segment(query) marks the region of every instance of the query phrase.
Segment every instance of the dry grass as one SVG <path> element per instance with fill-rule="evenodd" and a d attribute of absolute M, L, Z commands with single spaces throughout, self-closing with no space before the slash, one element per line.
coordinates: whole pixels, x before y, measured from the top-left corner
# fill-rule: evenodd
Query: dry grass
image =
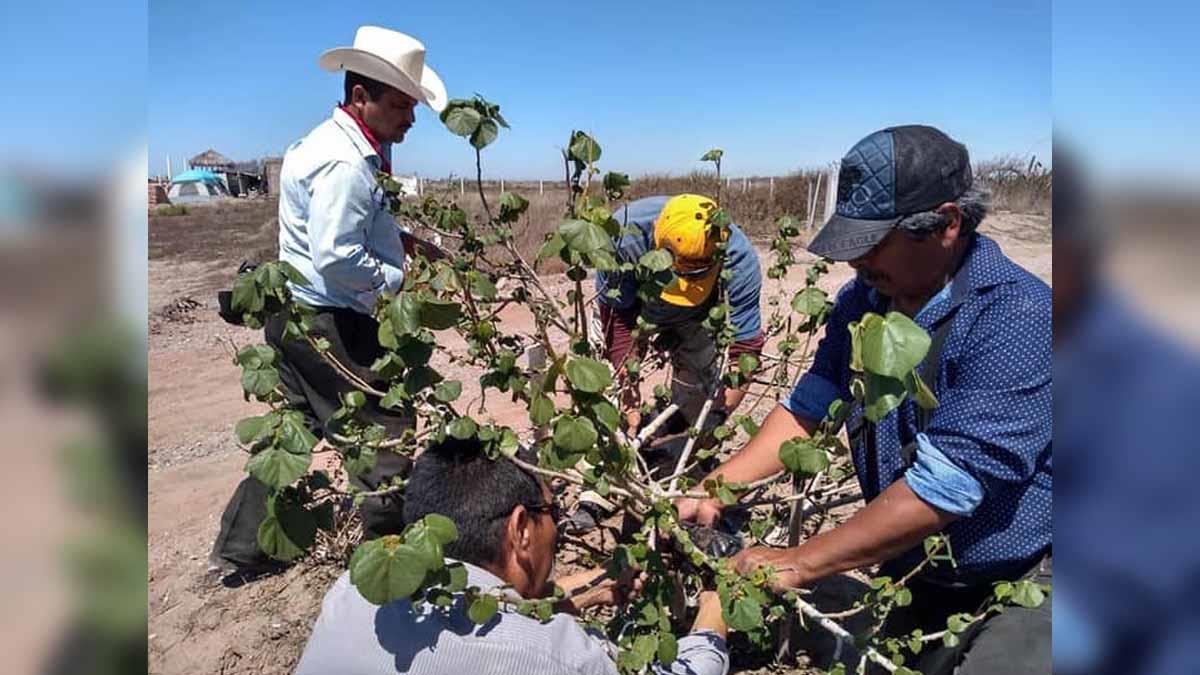
<path fill-rule="evenodd" d="M 1048 215 L 1051 211 L 1053 175 L 1035 156 L 1027 159 L 1009 155 L 978 163 L 974 170 L 977 179 L 982 179 L 992 191 L 993 209 L 1025 214 Z"/>
<path fill-rule="evenodd" d="M 821 178 L 820 189 L 815 189 L 820 170 L 801 170 L 785 176 L 722 179 L 719 187 L 715 172 L 696 170 L 684 175 L 650 174 L 635 178 L 627 195 L 630 200 L 653 195 L 695 193 L 716 197 L 751 238 L 763 240 L 773 236 L 778 218 L 788 215 L 805 224 L 811 209 L 819 222 L 825 207 L 825 179 Z M 993 193 L 993 209 L 1044 216 L 1050 213 L 1052 173 L 1034 158 L 1003 157 L 976 164 L 975 175 L 987 183 Z M 504 181 L 503 190 L 519 193 L 531 202 L 527 214 L 515 228 L 517 249 L 531 262 L 548 234 L 556 230 L 565 212 L 567 191 L 562 181 Z M 461 195 L 458 179 L 426 182 L 426 193 L 455 200 L 468 213 L 483 217 L 483 209 L 473 181 L 464 182 Z M 484 191 L 493 210 L 501 192 L 501 181 L 483 181 Z M 541 264 L 539 270 L 549 273 L 563 271 L 562 263 L 556 259 Z"/>

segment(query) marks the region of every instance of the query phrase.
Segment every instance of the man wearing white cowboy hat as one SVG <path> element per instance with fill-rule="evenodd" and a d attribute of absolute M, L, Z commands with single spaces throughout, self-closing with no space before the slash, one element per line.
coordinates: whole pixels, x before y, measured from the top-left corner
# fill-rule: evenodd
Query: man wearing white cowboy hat
<path fill-rule="evenodd" d="M 279 231 L 279 258 L 293 265 L 309 280 L 308 286 L 288 284 L 295 300 L 314 308 L 314 336 L 328 340 L 331 354 L 372 386 L 387 388 L 369 367 L 383 352 L 377 340 L 378 324 L 371 315 L 379 294 L 401 288 L 407 254 L 419 247 L 429 257 L 440 255 L 437 249 L 400 230 L 390 214 L 387 194 L 377 185 L 377 172 L 391 173 L 391 146 L 402 141 L 415 120 L 415 107 L 422 103 L 439 112 L 448 99 L 440 78 L 425 63 L 425 45 L 405 34 L 371 25 L 358 28 L 353 46 L 330 49 L 319 57 L 319 66 L 329 72 L 345 71 L 344 98 L 327 119 L 287 150 L 280 174 Z M 291 404 L 303 410 L 314 433 L 320 435 L 351 385 L 303 340 L 284 340 L 285 317 L 278 316 L 266 321 L 266 340 L 283 356 L 278 368 Z M 266 515 L 266 486 L 249 477 L 238 488 L 225 511 L 210 561 L 218 569 L 257 566 L 268 561 L 257 545 L 257 529 Z M 398 499 L 373 497 L 362 504 L 363 525 L 368 536 L 383 535 L 399 524 L 402 505 Z M 351 479 L 371 490 L 410 468 L 407 459 L 391 453 L 380 453 L 374 469 Z M 361 423 L 377 423 L 397 435 L 412 422 L 369 401 L 358 413 Z"/>

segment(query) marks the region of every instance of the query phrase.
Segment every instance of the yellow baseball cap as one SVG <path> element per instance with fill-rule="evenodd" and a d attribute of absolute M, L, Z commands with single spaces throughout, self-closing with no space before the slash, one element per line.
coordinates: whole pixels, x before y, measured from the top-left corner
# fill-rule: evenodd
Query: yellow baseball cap
<path fill-rule="evenodd" d="M 706 300 L 714 288 L 721 267 L 714 259 L 720 238 L 708 235 L 710 215 L 718 206 L 715 200 L 706 196 L 691 194 L 680 194 L 668 200 L 656 220 L 654 226 L 654 247 L 669 250 L 673 254 L 676 278 L 665 287 L 659 297 L 671 304 L 688 307 L 698 306 Z M 727 235 L 727 230 L 723 230 L 722 237 Z"/>

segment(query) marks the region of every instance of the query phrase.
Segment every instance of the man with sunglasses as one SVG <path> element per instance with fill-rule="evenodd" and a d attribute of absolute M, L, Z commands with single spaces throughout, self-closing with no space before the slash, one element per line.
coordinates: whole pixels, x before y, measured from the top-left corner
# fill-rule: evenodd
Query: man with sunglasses
<path fill-rule="evenodd" d="M 458 595 L 451 607 L 415 606 L 406 599 L 376 607 L 363 598 L 343 573 L 325 597 L 320 614 L 296 671 L 298 675 L 324 673 L 381 674 L 401 672 L 414 674 L 469 673 L 478 675 L 571 674 L 617 674 L 615 647 L 600 635 L 582 628 L 572 615 L 585 608 L 623 602 L 633 579 L 613 580 L 602 567 L 550 580 L 556 558 L 558 513 L 546 482 L 502 458 L 493 461 L 484 454 L 479 439 L 446 439 L 419 455 L 407 485 L 403 519 L 411 523 L 435 512 L 453 520 L 459 536 L 444 547 L 445 557 L 464 563 L 469 585 L 485 591 L 506 588 L 526 599 L 547 598 L 558 585 L 567 595 L 553 607 L 556 612 L 547 622 L 519 614 L 513 606 L 503 606 L 497 615 L 480 626 L 468 619 L 465 600 Z M 656 674 L 725 675 L 729 664 L 720 600 L 713 591 L 702 592 L 691 633 L 679 639 L 675 661 L 650 664 L 649 671 Z"/>
<path fill-rule="evenodd" d="M 909 582 L 913 604 L 893 611 L 884 628 L 887 635 L 903 638 L 917 628 L 927 633 L 945 629 L 948 615 L 964 612 L 975 614 L 993 600 L 993 583 L 1021 578 L 1047 582 L 1051 576 L 1052 494 L 1051 431 L 1051 292 L 1047 285 L 1006 257 L 994 241 L 975 231 L 989 209 L 987 191 L 974 182 L 967 149 L 935 128 L 903 125 L 878 131 L 859 141 L 841 162 L 836 212 L 808 247 L 817 256 L 850 263 L 858 275 L 840 290 L 810 370 L 800 378 L 789 398 L 775 407 L 749 444 L 709 475 L 745 483 L 782 470 L 778 454 L 782 442 L 812 434 L 834 400 L 852 401 L 849 324 L 867 313 L 905 313 L 932 336 L 932 345 L 919 371 L 940 401 L 930 416 L 921 415 L 910 399 L 875 424 L 864 418 L 861 404 L 853 403 L 846 426 L 855 468 L 867 505 L 844 523 L 791 549 L 748 548 L 737 556 L 736 565 L 743 573 L 765 564 L 777 569 L 779 587 L 802 587 L 824 577 L 878 564 L 882 574 L 899 580 L 924 559 L 923 540 L 939 531 L 947 537 L 956 564 L 927 566 Z M 957 646 L 928 645 L 905 665 L 928 674 L 950 672 L 973 674 L 1050 672 L 1050 602 L 1036 608 L 1012 607 L 965 632 Z M 681 517 L 707 524 L 716 520 L 724 506 L 714 499 L 680 499 L 676 504 Z"/>
<path fill-rule="evenodd" d="M 628 427 L 633 430 L 650 421 L 640 414 L 641 397 L 636 374 L 629 371 L 625 362 L 639 360 L 646 346 L 646 334 L 651 332 L 656 348 L 669 355 L 672 373 L 670 384 L 671 402 L 680 408 L 660 429 L 661 436 L 677 435 L 694 424 L 706 400 L 715 397 L 715 404 L 705 418 L 704 429 L 710 430 L 723 423 L 744 397 L 747 389 L 723 389 L 720 380 L 720 354 L 714 333 L 703 325 L 712 310 L 720 306 L 727 292 L 736 339 L 729 349 L 728 369 L 737 369 L 740 354 L 760 355 L 764 344 L 760 309 L 761 273 L 755 249 L 743 231 L 733 223 L 724 232 L 712 226 L 709 218 L 718 207 L 716 200 L 703 195 L 683 194 L 671 197 L 655 196 L 635 200 L 613 214 L 623 231 L 617 246 L 617 262 L 636 264 L 646 252 L 663 249 L 672 255 L 671 277 L 656 295 L 649 295 L 633 273 L 597 273 L 598 315 L 606 356 L 622 381 L 634 380 L 621 404 Z M 607 505 L 597 494 L 585 493 L 581 508 L 571 515 L 570 529 L 577 532 L 592 529 Z M 634 338 L 640 320 L 655 327 L 651 330 L 640 330 L 641 338 Z M 669 453 L 664 453 L 664 466 L 670 463 Z"/>

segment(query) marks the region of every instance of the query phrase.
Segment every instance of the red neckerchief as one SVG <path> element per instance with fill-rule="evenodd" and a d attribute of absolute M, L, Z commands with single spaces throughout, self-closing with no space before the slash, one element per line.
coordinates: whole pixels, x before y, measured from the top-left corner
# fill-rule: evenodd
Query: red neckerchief
<path fill-rule="evenodd" d="M 367 125 L 362 121 L 352 109 L 343 104 L 339 104 L 339 108 L 344 112 L 354 121 L 365 138 L 380 158 L 381 162 L 381 170 L 388 174 L 392 174 L 390 162 L 384 153 L 381 145 Z"/>

